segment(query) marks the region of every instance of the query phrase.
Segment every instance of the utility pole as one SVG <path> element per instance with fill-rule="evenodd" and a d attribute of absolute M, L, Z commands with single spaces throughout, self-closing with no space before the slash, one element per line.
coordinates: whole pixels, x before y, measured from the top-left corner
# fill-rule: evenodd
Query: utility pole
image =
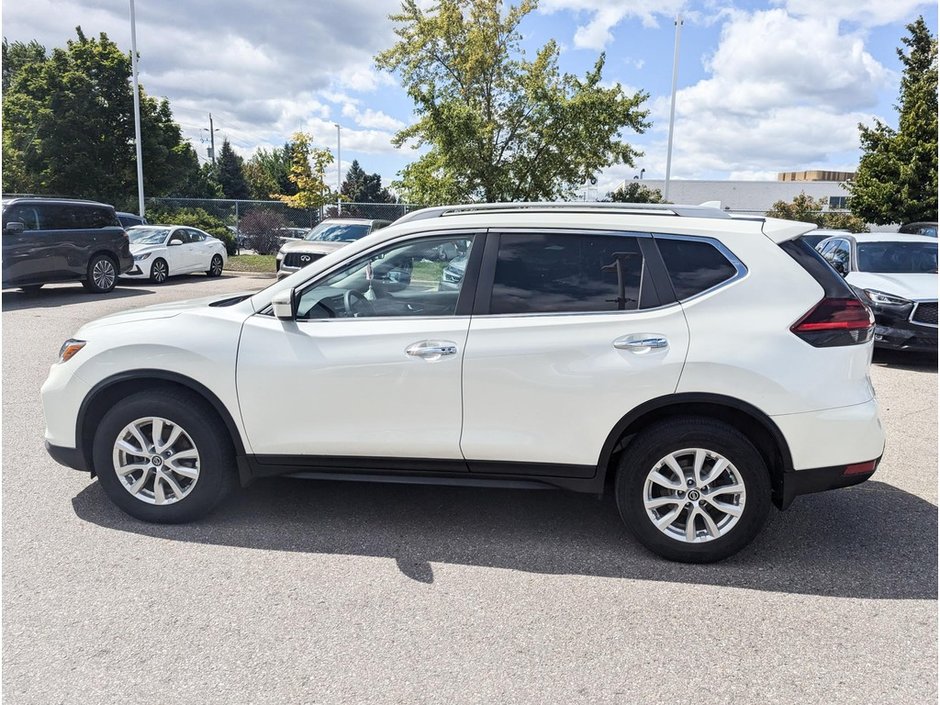
<path fill-rule="evenodd" d="M 676 30 L 675 35 L 674 60 L 672 83 L 672 93 L 667 148 L 666 172 L 664 186 L 664 191 L 663 200 L 669 201 L 669 193 L 674 126 L 677 82 L 679 55 L 680 36 L 682 23 L 681 14 L 677 14 L 675 21 Z"/>
<path fill-rule="evenodd" d="M 211 113 L 208 114 L 209 120 L 209 128 L 203 128 L 203 131 L 208 131 L 210 138 L 210 147 L 209 151 L 210 160 L 214 166 L 216 163 L 216 154 L 214 144 L 214 132 L 219 130 L 213 127 L 213 119 Z"/>
<path fill-rule="evenodd" d="M 132 47 L 132 67 L 134 99 L 135 139 L 139 208 L 139 214 L 141 218 L 145 216 L 141 134 L 139 93 L 137 59 L 135 7 L 134 0 L 130 0 L 131 37 Z"/>
<path fill-rule="evenodd" d="M 340 196 L 341 188 L 341 161 L 340 126 L 338 123 L 334 123 L 337 130 L 337 216 L 341 216 L 341 200 Z"/>

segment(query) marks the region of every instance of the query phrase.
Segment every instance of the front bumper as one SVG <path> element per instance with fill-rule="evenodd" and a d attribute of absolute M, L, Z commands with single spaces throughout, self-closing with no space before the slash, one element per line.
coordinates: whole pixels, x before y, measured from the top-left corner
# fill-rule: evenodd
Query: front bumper
<path fill-rule="evenodd" d="M 76 448 L 68 448 L 51 444 L 48 440 L 45 440 L 45 447 L 50 456 L 61 465 L 81 471 L 88 471 L 89 469 L 83 456 L 80 450 Z"/>
<path fill-rule="evenodd" d="M 140 263 L 135 263 L 134 266 L 127 271 L 122 273 L 120 276 L 122 278 L 149 278 L 149 272 L 145 273 L 142 269 Z"/>
<path fill-rule="evenodd" d="M 914 303 L 892 305 L 886 304 L 877 304 L 869 300 L 867 302 L 874 312 L 876 324 L 874 334 L 875 347 L 902 350 L 935 352 L 938 348 L 938 330 L 936 326 L 912 322 L 911 318 L 915 307 Z"/>

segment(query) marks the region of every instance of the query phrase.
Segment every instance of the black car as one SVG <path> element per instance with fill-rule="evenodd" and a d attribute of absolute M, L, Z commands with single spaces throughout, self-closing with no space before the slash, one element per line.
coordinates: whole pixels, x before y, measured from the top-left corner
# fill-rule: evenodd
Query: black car
<path fill-rule="evenodd" d="M 914 222 L 902 225 L 897 232 L 904 234 L 917 234 L 932 237 L 937 237 L 938 222 Z"/>
<path fill-rule="evenodd" d="M 143 225 L 147 225 L 149 224 L 146 218 L 132 213 L 124 212 L 117 212 L 116 214 L 122 226 L 126 229 L 134 226 Z"/>
<path fill-rule="evenodd" d="M 2 200 L 3 237 L 2 242 L 2 284 L 3 288 L 18 287 L 29 293 L 36 292 L 45 282 L 80 281 L 90 292 L 105 293 L 112 290 L 119 274 L 133 268 L 133 258 L 130 251 L 128 237 L 112 206 L 91 201 L 30 197 Z"/>

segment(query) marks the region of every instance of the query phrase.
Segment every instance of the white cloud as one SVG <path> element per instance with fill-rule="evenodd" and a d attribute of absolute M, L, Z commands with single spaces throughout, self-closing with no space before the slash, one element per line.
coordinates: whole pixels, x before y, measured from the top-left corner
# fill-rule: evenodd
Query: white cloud
<path fill-rule="evenodd" d="M 936 3 L 921 0 L 773 0 L 774 4 L 783 6 L 792 14 L 801 16 L 832 19 L 857 23 L 869 27 L 879 26 L 903 21 L 908 22 L 913 20 L 918 10 L 932 7 L 936 9 Z"/>
<path fill-rule="evenodd" d="M 639 18 L 644 27 L 658 27 L 658 18 L 672 17 L 686 4 L 686 0 L 639 0 L 612 2 L 608 0 L 543 0 L 539 7 L 540 11 L 548 14 L 564 11 L 571 11 L 581 14 L 589 14 L 591 19 L 585 24 L 580 24 L 574 32 L 574 45 L 578 48 L 597 50 L 603 50 L 613 39 L 611 30 L 627 17 Z"/>

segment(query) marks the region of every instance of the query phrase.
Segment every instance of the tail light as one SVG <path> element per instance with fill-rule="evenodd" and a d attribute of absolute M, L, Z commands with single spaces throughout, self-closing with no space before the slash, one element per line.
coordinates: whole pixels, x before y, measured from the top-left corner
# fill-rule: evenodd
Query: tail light
<path fill-rule="evenodd" d="M 874 328 L 874 318 L 869 308 L 856 298 L 833 298 L 827 297 L 822 300 L 789 329 L 806 342 L 816 347 L 828 347 L 864 344 L 872 339 Z"/>

